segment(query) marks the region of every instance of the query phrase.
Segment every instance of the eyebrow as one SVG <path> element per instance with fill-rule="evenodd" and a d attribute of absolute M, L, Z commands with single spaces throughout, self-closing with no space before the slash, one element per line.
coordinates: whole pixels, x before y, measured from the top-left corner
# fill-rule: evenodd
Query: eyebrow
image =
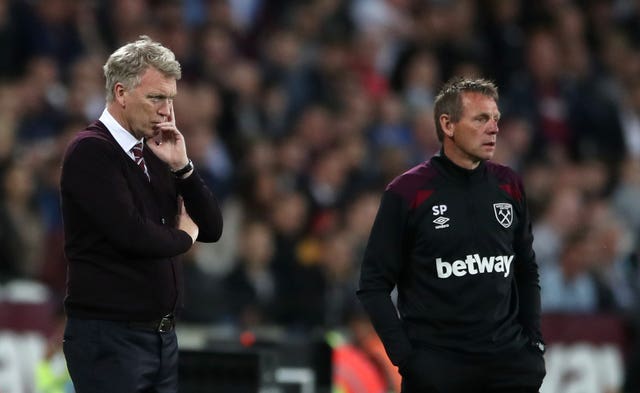
<path fill-rule="evenodd" d="M 146 95 L 148 98 L 152 98 L 167 99 L 165 98 L 173 99 L 177 96 L 175 95 L 171 95 L 160 93 L 150 93 Z"/>
<path fill-rule="evenodd" d="M 499 112 L 495 115 L 490 114 L 492 113 L 486 112 L 481 112 L 474 117 L 477 118 L 495 118 L 500 119 L 501 117 L 501 113 Z"/>

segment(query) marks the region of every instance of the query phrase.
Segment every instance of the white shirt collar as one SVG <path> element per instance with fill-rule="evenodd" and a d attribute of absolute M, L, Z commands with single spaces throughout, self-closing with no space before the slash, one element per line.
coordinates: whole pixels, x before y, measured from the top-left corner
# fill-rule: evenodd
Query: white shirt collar
<path fill-rule="evenodd" d="M 144 139 L 137 140 L 133 135 L 120 125 L 114 117 L 108 112 L 106 107 L 98 120 L 103 123 L 114 138 L 121 147 L 129 156 L 133 158 L 133 154 L 130 150 L 138 143 L 143 141 L 143 149 L 144 147 Z"/>

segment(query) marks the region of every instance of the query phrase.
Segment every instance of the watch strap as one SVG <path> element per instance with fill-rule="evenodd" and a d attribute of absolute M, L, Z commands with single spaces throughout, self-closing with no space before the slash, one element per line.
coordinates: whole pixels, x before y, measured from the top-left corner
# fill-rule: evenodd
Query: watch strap
<path fill-rule="evenodd" d="M 194 168 L 193 163 L 191 159 L 189 159 L 187 164 L 183 167 L 175 171 L 172 171 L 172 172 L 174 176 L 179 178 L 181 177 L 190 171 Z"/>

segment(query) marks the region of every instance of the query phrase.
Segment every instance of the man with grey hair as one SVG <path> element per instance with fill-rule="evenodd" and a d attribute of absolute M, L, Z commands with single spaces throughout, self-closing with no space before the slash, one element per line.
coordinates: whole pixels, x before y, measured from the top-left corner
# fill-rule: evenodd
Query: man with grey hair
<path fill-rule="evenodd" d="M 496 147 L 500 114 L 497 104 L 498 94 L 493 82 L 482 79 L 453 79 L 444 86 L 435 100 L 434 111 L 436 131 L 443 148 L 439 153 L 394 179 L 384 192 L 363 259 L 358 295 L 383 343 L 391 361 L 400 368 L 403 393 L 447 392 L 452 393 L 498 392 L 505 393 L 537 393 L 545 374 L 544 349 L 540 327 L 540 293 L 538 270 L 533 249 L 531 227 L 523 185 L 518 175 L 509 168 L 491 161 Z M 398 293 L 397 312 L 389 295 L 395 286 Z"/>
<path fill-rule="evenodd" d="M 68 262 L 67 295 L 64 302 L 67 319 L 63 347 L 70 374 L 77 392 L 178 392 L 177 365 L 178 348 L 174 328 L 176 315 L 182 306 L 183 276 L 178 257 L 189 249 L 195 241 L 214 242 L 222 235 L 222 218 L 217 202 L 188 157 L 184 138 L 176 125 L 173 101 L 177 93 L 177 81 L 181 76 L 181 67 L 170 50 L 142 35 L 139 40 L 124 45 L 111 55 L 104 66 L 106 81 L 106 108 L 99 119 L 77 134 L 69 144 L 64 157 L 61 180 L 61 199 L 65 237 L 65 251 Z"/>

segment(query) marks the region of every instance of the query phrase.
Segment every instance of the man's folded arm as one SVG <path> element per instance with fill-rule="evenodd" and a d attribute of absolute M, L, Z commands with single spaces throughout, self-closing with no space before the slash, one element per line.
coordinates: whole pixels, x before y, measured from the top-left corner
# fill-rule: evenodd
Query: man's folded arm
<path fill-rule="evenodd" d="M 113 150 L 109 144 L 97 138 L 87 138 L 71 147 L 66 156 L 61 179 L 61 191 L 63 195 L 63 203 L 74 204 L 85 217 L 72 216 L 72 220 L 88 220 L 92 225 L 85 224 L 88 230 L 99 231 L 121 252 L 144 257 L 173 257 L 185 252 L 193 245 L 190 236 L 184 231 L 149 220 L 139 214 L 138 208 L 134 204 L 128 185 L 122 174 L 120 152 Z M 173 222 L 173 218 L 163 218 L 168 222 Z M 85 227 L 83 223 L 75 223 L 80 227 Z"/>
<path fill-rule="evenodd" d="M 199 228 L 199 234 L 197 240 L 203 242 L 213 242 L 218 241 L 222 233 L 223 223 L 221 211 L 217 200 L 212 192 L 206 185 L 195 168 L 193 173 L 185 179 L 181 179 L 177 180 L 178 190 L 184 201 L 187 212 Z"/>

